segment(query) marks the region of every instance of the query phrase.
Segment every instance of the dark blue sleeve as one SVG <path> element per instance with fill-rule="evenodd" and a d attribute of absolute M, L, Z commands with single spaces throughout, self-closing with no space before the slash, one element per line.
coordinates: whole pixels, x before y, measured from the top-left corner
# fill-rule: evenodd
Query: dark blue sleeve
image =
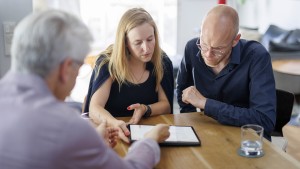
<path fill-rule="evenodd" d="M 263 126 L 265 131 L 265 137 L 270 140 L 270 134 L 273 130 L 275 125 L 276 117 L 276 94 L 274 77 L 272 68 L 271 59 L 269 53 L 262 46 L 258 46 L 255 50 L 249 51 L 246 57 L 253 57 L 250 64 L 249 76 L 250 80 L 249 87 L 249 97 L 249 108 L 244 108 L 231 105 L 215 100 L 211 99 L 207 99 L 204 112 L 207 115 L 215 119 L 222 124 L 240 126 L 247 124 L 257 124 Z"/>
<path fill-rule="evenodd" d="M 163 56 L 162 60 L 164 73 L 162 81 L 161 80 L 161 85 L 166 95 L 171 108 L 171 114 L 173 114 L 173 106 L 174 88 L 174 82 L 173 69 L 173 65 L 171 61 L 168 56 L 164 53 L 163 52 Z"/>
<path fill-rule="evenodd" d="M 180 65 L 177 76 L 176 90 L 177 98 L 178 103 L 180 107 L 180 111 L 181 113 L 190 112 L 196 112 L 196 108 L 193 105 L 182 102 L 182 91 L 188 87 L 193 86 L 194 84 L 192 74 L 192 63 L 191 65 L 192 60 L 197 54 L 198 51 L 194 49 L 193 50 L 193 45 L 196 46 L 195 43 L 197 39 L 196 38 L 191 40 L 186 44 L 186 45 L 183 58 Z"/>
<path fill-rule="evenodd" d="M 92 96 L 97 90 L 110 76 L 108 68 L 108 64 L 104 64 L 99 71 L 99 66 L 100 64 L 103 60 L 105 56 L 100 56 L 97 60 L 94 68 L 92 74 L 89 84 L 88 92 L 86 98 L 84 108 L 84 112 L 85 112 L 89 113 L 89 109 L 90 101 L 92 97 Z"/>

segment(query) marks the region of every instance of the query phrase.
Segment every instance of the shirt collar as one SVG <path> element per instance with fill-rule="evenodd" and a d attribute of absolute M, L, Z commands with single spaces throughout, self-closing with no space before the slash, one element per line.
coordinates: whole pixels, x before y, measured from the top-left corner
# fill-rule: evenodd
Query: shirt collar
<path fill-rule="evenodd" d="M 232 48 L 232 50 L 230 58 L 231 58 L 229 62 L 231 64 L 240 64 L 241 57 L 240 53 L 241 55 L 240 50 L 240 44 L 241 46 L 240 40 L 236 46 Z"/>
<path fill-rule="evenodd" d="M 0 83 L 3 82 L 7 82 L 19 87 L 25 88 L 34 90 L 39 93 L 45 93 L 53 95 L 46 83 L 44 79 L 37 75 L 30 73 L 22 73 L 9 70 L 1 80 Z"/>

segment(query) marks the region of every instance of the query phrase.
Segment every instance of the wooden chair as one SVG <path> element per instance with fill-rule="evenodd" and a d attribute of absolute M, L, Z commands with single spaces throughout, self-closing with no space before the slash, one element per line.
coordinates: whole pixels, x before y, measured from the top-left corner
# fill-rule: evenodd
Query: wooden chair
<path fill-rule="evenodd" d="M 276 111 L 277 115 L 276 116 L 276 122 L 274 131 L 271 134 L 271 136 L 283 136 L 282 131 L 283 126 L 287 124 L 290 120 L 293 108 L 294 102 L 294 94 L 284 90 L 276 89 L 277 106 Z"/>

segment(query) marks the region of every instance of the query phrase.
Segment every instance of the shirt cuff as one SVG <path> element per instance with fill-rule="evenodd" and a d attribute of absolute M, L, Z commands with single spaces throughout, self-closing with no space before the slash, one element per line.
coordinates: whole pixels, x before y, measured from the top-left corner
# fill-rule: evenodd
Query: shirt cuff
<path fill-rule="evenodd" d="M 145 163 L 147 160 L 148 165 L 152 165 L 150 164 L 151 162 L 153 166 L 157 164 L 160 160 L 160 148 L 157 142 L 152 139 L 148 138 L 140 140 L 139 140 L 140 141 L 135 141 L 132 146 L 131 145 L 128 151 L 128 153 L 132 153 L 137 155 L 141 157 L 144 156 L 148 157 L 144 159 L 143 159 Z M 151 153 L 152 151 L 152 155 Z"/>
<path fill-rule="evenodd" d="M 221 105 L 220 107 L 220 102 L 212 99 L 207 99 L 206 102 L 204 109 L 204 114 L 208 116 L 213 118 L 214 119 L 218 120 L 219 112 Z"/>

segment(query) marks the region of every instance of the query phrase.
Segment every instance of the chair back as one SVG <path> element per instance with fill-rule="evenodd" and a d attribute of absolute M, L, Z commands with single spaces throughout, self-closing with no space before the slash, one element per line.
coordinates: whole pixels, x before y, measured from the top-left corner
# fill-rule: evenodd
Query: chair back
<path fill-rule="evenodd" d="M 276 89 L 277 106 L 276 111 L 276 122 L 274 131 L 270 134 L 273 136 L 283 136 L 282 131 L 283 126 L 289 122 L 291 117 L 292 112 L 294 103 L 294 94 L 284 90 Z"/>

